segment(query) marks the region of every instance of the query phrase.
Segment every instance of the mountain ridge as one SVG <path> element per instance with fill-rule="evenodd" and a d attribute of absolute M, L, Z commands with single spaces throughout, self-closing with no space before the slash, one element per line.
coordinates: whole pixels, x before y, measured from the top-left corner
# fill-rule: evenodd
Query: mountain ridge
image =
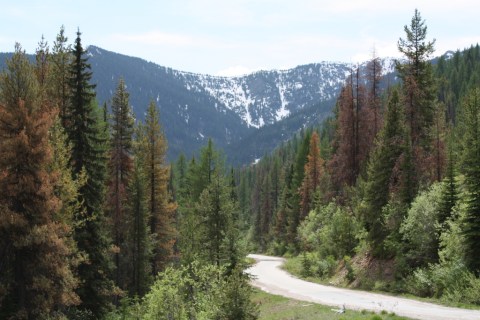
<path fill-rule="evenodd" d="M 211 137 L 219 148 L 226 150 L 228 161 L 235 164 L 247 164 L 276 147 L 280 142 L 288 139 L 301 128 L 318 123 L 331 114 L 337 96 L 347 77 L 357 65 L 352 63 L 332 62 L 327 61 L 302 65 L 290 69 L 278 70 L 259 70 L 243 76 L 228 77 L 202 74 L 177 70 L 137 57 L 130 56 L 106 50 L 91 44 L 86 48 L 93 73 L 92 82 L 96 84 L 97 99 L 100 103 L 109 105 L 120 78 L 124 78 L 130 97 L 130 103 L 137 119 L 143 120 L 146 108 L 152 100 L 159 106 L 162 125 L 169 144 L 168 159 L 172 162 L 181 153 L 185 153 L 187 157 L 194 155 Z M 9 54 L 0 54 L 0 68 L 5 61 Z M 366 63 L 358 65 L 361 69 L 366 67 Z M 391 67 L 391 60 L 387 70 Z"/>

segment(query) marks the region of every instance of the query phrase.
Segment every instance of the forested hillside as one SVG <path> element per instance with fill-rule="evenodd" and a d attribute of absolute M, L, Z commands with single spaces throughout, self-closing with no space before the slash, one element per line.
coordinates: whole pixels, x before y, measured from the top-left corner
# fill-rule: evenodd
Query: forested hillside
<path fill-rule="evenodd" d="M 458 302 L 479 303 L 479 223 L 478 199 L 479 139 L 480 49 L 478 44 L 468 49 L 443 56 L 431 64 L 435 43 L 428 39 L 427 28 L 418 11 L 397 44 L 405 60 L 396 66 L 401 83 L 384 89 L 377 86 L 382 76 L 375 72 L 375 59 L 366 71 L 352 74 L 343 88 L 337 101 L 334 115 L 318 127 L 303 130 L 294 138 L 252 166 L 243 168 L 238 174 L 240 211 L 252 222 L 248 236 L 254 250 L 280 255 L 299 256 L 304 276 L 316 276 L 342 285 L 410 293 Z"/>
<path fill-rule="evenodd" d="M 243 272 L 245 252 L 241 245 L 237 202 L 231 174 L 227 175 L 223 159 L 210 141 L 201 151 L 198 160 L 189 164 L 187 179 L 179 166 L 177 179 L 166 160 L 167 144 L 161 125 L 159 109 L 154 100 L 150 102 L 143 121 L 135 123 L 125 79 L 119 78 L 109 106 L 98 106 L 89 58 L 82 44 L 79 30 L 73 45 L 69 44 L 62 27 L 51 49 L 42 38 L 32 64 L 19 44 L 0 77 L 0 259 L 0 319 L 124 319 L 127 315 L 139 319 L 257 319 L 257 309 L 250 299 L 251 289 Z"/>

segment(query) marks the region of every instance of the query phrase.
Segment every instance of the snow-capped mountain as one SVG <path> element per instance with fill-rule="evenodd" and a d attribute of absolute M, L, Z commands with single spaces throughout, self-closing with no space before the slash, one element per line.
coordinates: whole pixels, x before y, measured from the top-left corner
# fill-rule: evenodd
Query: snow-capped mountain
<path fill-rule="evenodd" d="M 357 68 L 356 64 L 335 62 L 324 62 L 300 66 L 287 70 L 261 71 L 239 77 L 222 77 L 181 72 L 175 72 L 184 84 L 187 90 L 209 95 L 240 116 L 248 126 L 257 128 L 275 123 L 300 110 L 317 102 L 332 100 L 336 97 L 346 78 Z M 394 59 L 383 59 L 384 73 L 388 73 L 394 71 Z M 365 62 L 357 66 L 362 69 L 366 67 Z"/>
<path fill-rule="evenodd" d="M 178 75 L 182 80 L 188 90 L 210 95 L 226 107 L 239 115 L 246 125 L 257 128 L 277 122 L 297 111 L 316 102 L 330 100 L 335 97 L 351 69 L 350 65 L 343 63 L 333 63 L 326 62 L 322 63 L 306 65 L 283 71 L 261 71 L 241 77 L 219 77 L 179 72 Z"/>
<path fill-rule="evenodd" d="M 299 66 L 290 70 L 276 71 L 261 71 L 239 77 L 222 77 L 191 73 L 172 69 L 139 59 L 107 51 L 91 45 L 88 50 L 93 71 L 94 82 L 97 83 L 97 98 L 100 103 L 111 100 L 120 77 L 124 77 L 130 96 L 130 100 L 137 118 L 142 119 L 149 103 L 152 99 L 160 106 L 161 117 L 169 145 L 169 158 L 173 160 L 181 151 L 190 154 L 206 143 L 210 136 L 221 149 L 238 150 L 235 146 L 240 146 L 243 151 L 242 158 L 246 161 L 275 147 L 278 141 L 271 141 L 272 138 L 261 137 L 264 150 L 249 151 L 250 145 L 241 144 L 246 138 L 268 130 L 267 127 L 280 122 L 285 123 L 283 132 L 278 133 L 279 139 L 288 139 L 295 131 L 308 124 L 320 121 L 331 111 L 336 97 L 345 79 L 351 72 L 353 65 L 346 63 L 334 63 L 326 62 Z M 238 155 L 226 154 L 231 161 L 238 161 Z M 310 108 L 324 102 L 321 108 Z M 257 139 L 249 138 L 258 144 Z M 290 124 L 293 118 L 295 125 Z"/>
<path fill-rule="evenodd" d="M 198 74 L 175 70 L 136 58 L 108 51 L 91 45 L 88 49 L 89 59 L 93 72 L 93 82 L 97 84 L 97 99 L 100 104 L 110 103 L 120 78 L 124 78 L 130 97 L 130 101 L 137 119 L 143 119 L 145 111 L 151 100 L 155 101 L 160 108 L 161 121 L 169 144 L 169 159 L 173 160 L 182 152 L 189 156 L 205 144 L 208 138 L 212 138 L 217 146 L 226 150 L 229 161 L 239 163 L 249 162 L 271 150 L 280 142 L 287 139 L 300 128 L 320 122 L 331 113 L 336 98 L 345 80 L 357 66 L 349 63 L 322 62 L 300 66 L 287 70 L 260 71 L 240 77 L 222 77 Z M 392 61 L 385 61 L 385 71 L 392 69 Z M 0 68 L 8 54 L 3 53 L 0 57 Z M 366 64 L 362 64 L 359 68 L 365 68 Z"/>

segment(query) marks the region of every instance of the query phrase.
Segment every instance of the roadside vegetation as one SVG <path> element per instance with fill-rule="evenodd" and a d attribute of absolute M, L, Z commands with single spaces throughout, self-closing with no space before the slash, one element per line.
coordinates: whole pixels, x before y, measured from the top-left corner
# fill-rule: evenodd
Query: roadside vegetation
<path fill-rule="evenodd" d="M 426 22 L 416 9 L 410 23 L 404 27 L 405 35 L 398 40 L 398 49 L 403 56 L 394 66 L 401 82 L 386 86 L 382 79 L 380 60 L 374 55 L 367 67 L 352 70 L 337 100 L 333 116 L 316 128 L 307 128 L 256 164 L 242 170 L 239 179 L 239 201 L 242 213 L 251 219 L 249 238 L 251 251 L 294 258 L 285 265 L 293 274 L 324 283 L 345 287 L 415 296 L 454 306 L 480 305 L 480 120 L 480 45 L 432 60 L 436 41 L 428 39 Z"/>

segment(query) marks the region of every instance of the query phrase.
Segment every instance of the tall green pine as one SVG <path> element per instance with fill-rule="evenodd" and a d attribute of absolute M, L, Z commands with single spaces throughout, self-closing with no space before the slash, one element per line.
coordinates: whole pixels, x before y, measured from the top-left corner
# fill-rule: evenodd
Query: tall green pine
<path fill-rule="evenodd" d="M 120 79 L 113 99 L 111 108 L 112 112 L 111 131 L 109 158 L 108 166 L 109 178 L 106 197 L 106 207 L 111 226 L 111 232 L 114 244 L 118 249 L 115 253 L 114 259 L 115 263 L 115 284 L 123 290 L 127 290 L 127 270 L 129 250 L 132 250 L 125 238 L 127 231 L 130 217 L 127 208 L 127 190 L 133 169 L 132 149 L 133 129 L 133 119 L 132 112 L 129 102 L 129 97 L 124 80 Z"/>
<path fill-rule="evenodd" d="M 429 60 L 434 51 L 435 40 L 431 41 L 426 41 L 427 33 L 427 27 L 418 10 L 416 9 L 410 25 L 404 27 L 406 38 L 400 38 L 398 42 L 398 49 L 406 58 L 406 63 L 401 63 L 397 62 L 396 67 L 402 81 L 403 95 L 403 100 L 405 104 L 405 119 L 409 129 L 413 173 L 412 176 L 412 187 L 416 188 L 410 192 L 415 195 L 420 184 L 432 179 L 429 173 L 430 169 L 430 165 L 428 159 L 430 157 L 433 135 L 431 134 L 434 123 L 434 118 L 438 105 L 436 102 L 436 91 L 435 80 L 432 66 Z"/>
<path fill-rule="evenodd" d="M 130 295 L 142 297 L 148 290 L 150 285 L 152 284 L 151 263 L 153 246 L 152 241 L 152 236 L 150 232 L 150 218 L 147 208 L 146 185 L 146 178 L 140 161 L 136 159 L 130 182 L 127 191 L 128 196 L 129 224 L 126 239 L 129 245 L 129 261 L 127 270 L 128 290 Z"/>
<path fill-rule="evenodd" d="M 382 209 L 388 202 L 390 198 L 391 186 L 391 180 L 395 165 L 402 154 L 404 146 L 404 133 L 402 109 L 399 98 L 398 92 L 394 90 L 389 102 L 384 126 L 380 132 L 377 140 L 377 144 L 369 161 L 367 175 L 367 180 L 365 186 L 365 191 L 363 219 L 365 227 L 368 233 L 368 239 L 371 244 L 375 252 L 382 252 L 382 243 L 386 236 L 386 230 L 384 224 Z"/>
<path fill-rule="evenodd" d="M 469 268 L 478 274 L 480 273 L 480 171 L 480 89 L 474 89 L 463 102 L 461 119 L 463 128 L 463 136 L 461 141 L 462 151 L 461 166 L 465 179 L 465 184 L 466 212 L 462 230 L 465 240 L 466 247 L 465 256 L 465 260 Z"/>
<path fill-rule="evenodd" d="M 101 116 L 95 101 L 95 85 L 90 84 L 92 74 L 86 53 L 81 44 L 81 34 L 78 30 L 73 51 L 73 60 L 70 67 L 70 74 L 69 89 L 71 93 L 68 112 L 65 120 L 66 130 L 72 149 L 72 155 L 71 159 L 74 177 L 78 177 L 84 170 L 86 175 L 86 183 L 79 189 L 79 200 L 84 209 L 76 217 L 75 239 L 79 249 L 87 255 L 87 261 L 79 266 L 79 276 L 82 282 L 78 292 L 82 302 L 81 308 L 91 312 L 93 317 L 101 317 L 108 309 L 110 302 L 109 296 L 112 290 L 112 283 L 108 276 L 111 272 L 111 264 L 109 256 L 110 242 L 107 235 L 107 228 L 103 209 L 106 166 L 106 156 L 105 152 L 106 140 L 103 134 Z"/>
<path fill-rule="evenodd" d="M 447 150 L 448 154 L 447 161 L 445 176 L 443 180 L 442 193 L 440 207 L 439 218 L 439 222 L 443 223 L 451 217 L 452 211 L 458 200 L 458 192 L 456 183 L 455 179 L 456 175 L 456 158 L 455 153 L 453 149 L 453 133 L 450 133 L 450 140 L 447 146 Z"/>

